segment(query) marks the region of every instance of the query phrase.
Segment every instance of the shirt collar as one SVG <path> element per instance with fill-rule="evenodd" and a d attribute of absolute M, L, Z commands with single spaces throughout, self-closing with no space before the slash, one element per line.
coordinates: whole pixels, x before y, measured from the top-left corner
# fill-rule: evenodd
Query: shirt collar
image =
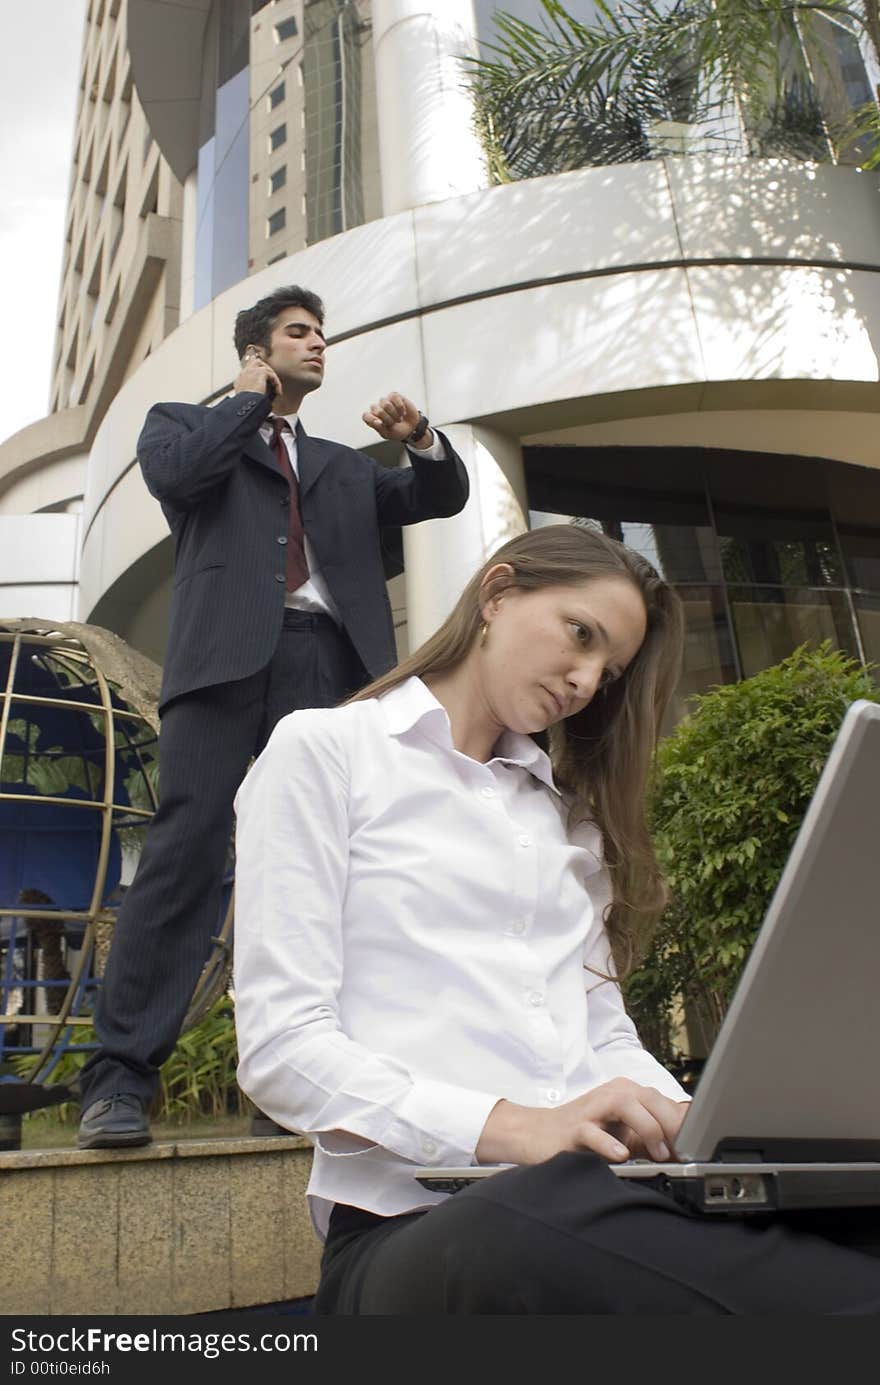
<path fill-rule="evenodd" d="M 390 734 L 398 736 L 418 726 L 429 739 L 447 748 L 454 748 L 448 713 L 420 678 L 413 676 L 381 696 L 378 700 Z M 498 760 L 521 766 L 555 793 L 561 794 L 553 779 L 552 765 L 549 757 L 530 736 L 506 730 L 497 741 L 492 761 Z"/>
<path fill-rule="evenodd" d="M 298 422 L 298 414 L 294 413 L 290 415 L 283 416 L 271 413 L 261 426 L 271 430 L 273 419 L 277 417 L 283 418 L 290 428 L 292 432 L 295 436 Z"/>

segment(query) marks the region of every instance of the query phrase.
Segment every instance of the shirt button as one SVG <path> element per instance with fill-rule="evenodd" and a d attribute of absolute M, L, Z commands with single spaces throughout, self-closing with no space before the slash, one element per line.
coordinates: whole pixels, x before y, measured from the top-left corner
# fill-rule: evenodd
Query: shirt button
<path fill-rule="evenodd" d="M 534 990 L 528 997 L 530 1005 L 537 1007 L 543 1005 L 544 1001 L 543 993 Z"/>
<path fill-rule="evenodd" d="M 275 581 L 279 583 L 285 583 L 285 574 L 281 573 L 275 573 Z"/>
<path fill-rule="evenodd" d="M 288 542 L 288 538 L 285 536 L 279 536 L 276 541 L 280 545 L 286 545 Z"/>
<path fill-rule="evenodd" d="M 547 1090 L 546 1095 L 547 1100 L 553 1103 L 558 1103 L 561 1099 L 561 1093 L 558 1089 L 552 1088 Z"/>
<path fill-rule="evenodd" d="M 519 836 L 518 840 L 520 845 L 523 847 L 527 847 L 531 846 L 531 839 L 528 835 L 524 834 Z"/>
<path fill-rule="evenodd" d="M 281 498 L 279 503 L 283 507 L 289 506 L 290 502 L 290 498 L 289 493 L 282 498 Z"/>
<path fill-rule="evenodd" d="M 432 1155 L 436 1153 L 437 1147 L 436 1143 L 429 1139 L 422 1140 L 422 1150 L 427 1155 Z"/>
<path fill-rule="evenodd" d="M 487 798 L 491 798 L 495 796 L 495 790 L 491 787 L 487 786 L 482 788 L 481 792 L 482 796 Z"/>
<path fill-rule="evenodd" d="M 521 935 L 525 933 L 527 926 L 525 920 L 519 919 L 514 921 L 510 928 L 512 932 L 517 935 Z"/>

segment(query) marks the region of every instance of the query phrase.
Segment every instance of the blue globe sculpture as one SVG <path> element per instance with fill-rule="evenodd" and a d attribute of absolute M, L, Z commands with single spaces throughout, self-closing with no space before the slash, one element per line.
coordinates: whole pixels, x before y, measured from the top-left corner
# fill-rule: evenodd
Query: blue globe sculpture
<path fill-rule="evenodd" d="M 51 1080 L 64 1054 L 92 1048 L 91 1019 L 116 912 L 135 865 L 145 828 L 157 805 L 159 668 L 111 632 L 92 625 L 0 621 L 0 1115 L 50 1104 L 70 1094 Z M 227 985 L 232 922 L 230 869 L 215 940 L 192 1001 L 185 1028 L 199 1019 Z"/>

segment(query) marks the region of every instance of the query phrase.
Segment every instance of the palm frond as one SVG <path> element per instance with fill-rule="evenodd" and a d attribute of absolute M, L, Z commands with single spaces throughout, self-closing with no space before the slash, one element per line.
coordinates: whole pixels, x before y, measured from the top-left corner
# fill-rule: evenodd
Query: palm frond
<path fill-rule="evenodd" d="M 479 129 L 497 180 L 563 170 L 587 163 L 614 162 L 651 157 L 651 128 L 659 122 L 678 122 L 700 127 L 706 147 L 730 147 L 731 111 L 739 113 L 753 151 L 813 150 L 809 157 L 828 156 L 828 134 L 819 115 L 799 93 L 811 89 L 816 67 L 826 60 L 816 27 L 832 19 L 845 22 L 854 34 L 866 29 L 861 8 L 847 0 L 678 0 L 625 0 L 617 6 L 598 0 L 596 22 L 588 25 L 572 16 L 558 0 L 541 0 L 541 23 L 531 23 L 507 13 L 496 14 L 497 41 L 467 65 L 476 100 Z"/>

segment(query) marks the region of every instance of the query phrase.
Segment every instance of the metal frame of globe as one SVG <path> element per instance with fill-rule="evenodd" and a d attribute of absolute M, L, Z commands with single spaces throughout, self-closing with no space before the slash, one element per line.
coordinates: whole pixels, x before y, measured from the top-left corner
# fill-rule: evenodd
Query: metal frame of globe
<path fill-rule="evenodd" d="M 234 894 L 230 899 L 220 932 L 212 938 L 212 951 L 205 963 L 182 1025 L 182 1032 L 194 1027 L 227 989 L 231 975 L 234 908 Z"/>
<path fill-rule="evenodd" d="M 91 1024 L 91 1018 L 80 1014 L 95 945 L 97 925 L 112 916 L 104 903 L 107 873 L 115 815 L 148 821 L 158 805 L 138 744 L 129 744 L 140 766 L 151 806 L 148 810 L 116 802 L 116 728 L 121 724 L 146 727 L 156 736 L 148 720 L 139 713 L 113 706 L 109 682 L 79 641 L 61 636 L 0 630 L 0 644 L 12 645 L 7 676 L 0 706 L 0 766 L 7 754 L 7 735 L 13 705 L 51 708 L 103 717 L 104 753 L 103 796 L 82 799 L 35 793 L 14 793 L 0 790 L 0 801 L 55 805 L 101 813 L 101 835 L 90 903 L 86 909 L 34 908 L 18 903 L 8 907 L 0 904 L 0 917 L 83 923 L 85 927 L 78 958 L 57 1014 L 0 1013 L 0 1025 L 31 1024 L 50 1029 L 49 1036 L 38 1052 L 27 1078 L 32 1081 L 44 1072 L 54 1053 L 68 1045 L 73 1029 Z M 81 686 L 97 688 L 99 702 L 78 701 L 70 697 L 48 697 L 15 691 L 15 681 L 24 648 L 49 654 L 70 673 L 89 675 L 80 679 Z"/>
<path fill-rule="evenodd" d="M 0 766 L 4 760 L 12 703 L 55 706 L 74 712 L 104 715 L 104 794 L 102 799 L 55 799 L 45 794 L 19 794 L 0 791 L 0 801 L 71 804 L 102 813 L 102 834 L 91 899 L 88 910 L 38 909 L 19 903 L 11 907 L 0 906 L 0 918 L 13 916 L 28 922 L 42 920 L 84 922 L 85 930 L 78 960 L 56 1015 L 18 1012 L 9 1015 L 0 1008 L 0 1058 L 3 1054 L 5 1025 L 13 1023 L 50 1026 L 53 1032 L 37 1056 L 27 1078 L 46 1077 L 70 1043 L 73 1029 L 91 1024 L 90 1017 L 79 1014 L 90 977 L 89 966 L 99 947 L 99 930 L 102 924 L 113 925 L 115 910 L 101 904 L 105 892 L 114 812 L 148 821 L 159 804 L 135 743 L 128 746 L 137 756 L 150 804 L 149 810 L 113 802 L 116 773 L 116 735 L 106 735 L 107 724 L 115 728 L 120 722 L 152 728 L 150 719 L 132 710 L 112 706 L 110 683 L 79 639 L 62 634 L 4 630 L 0 621 L 0 643 L 13 646 L 0 711 Z M 51 651 L 56 662 L 70 661 L 90 677 L 80 679 L 83 686 L 97 686 L 100 703 L 75 702 L 68 697 L 51 698 L 15 692 L 15 678 L 24 645 Z M 228 987 L 231 971 L 234 899 L 231 895 L 224 919 L 199 978 L 182 1025 L 182 1032 L 197 1024 Z M 0 975 L 0 996 L 11 987 Z"/>

